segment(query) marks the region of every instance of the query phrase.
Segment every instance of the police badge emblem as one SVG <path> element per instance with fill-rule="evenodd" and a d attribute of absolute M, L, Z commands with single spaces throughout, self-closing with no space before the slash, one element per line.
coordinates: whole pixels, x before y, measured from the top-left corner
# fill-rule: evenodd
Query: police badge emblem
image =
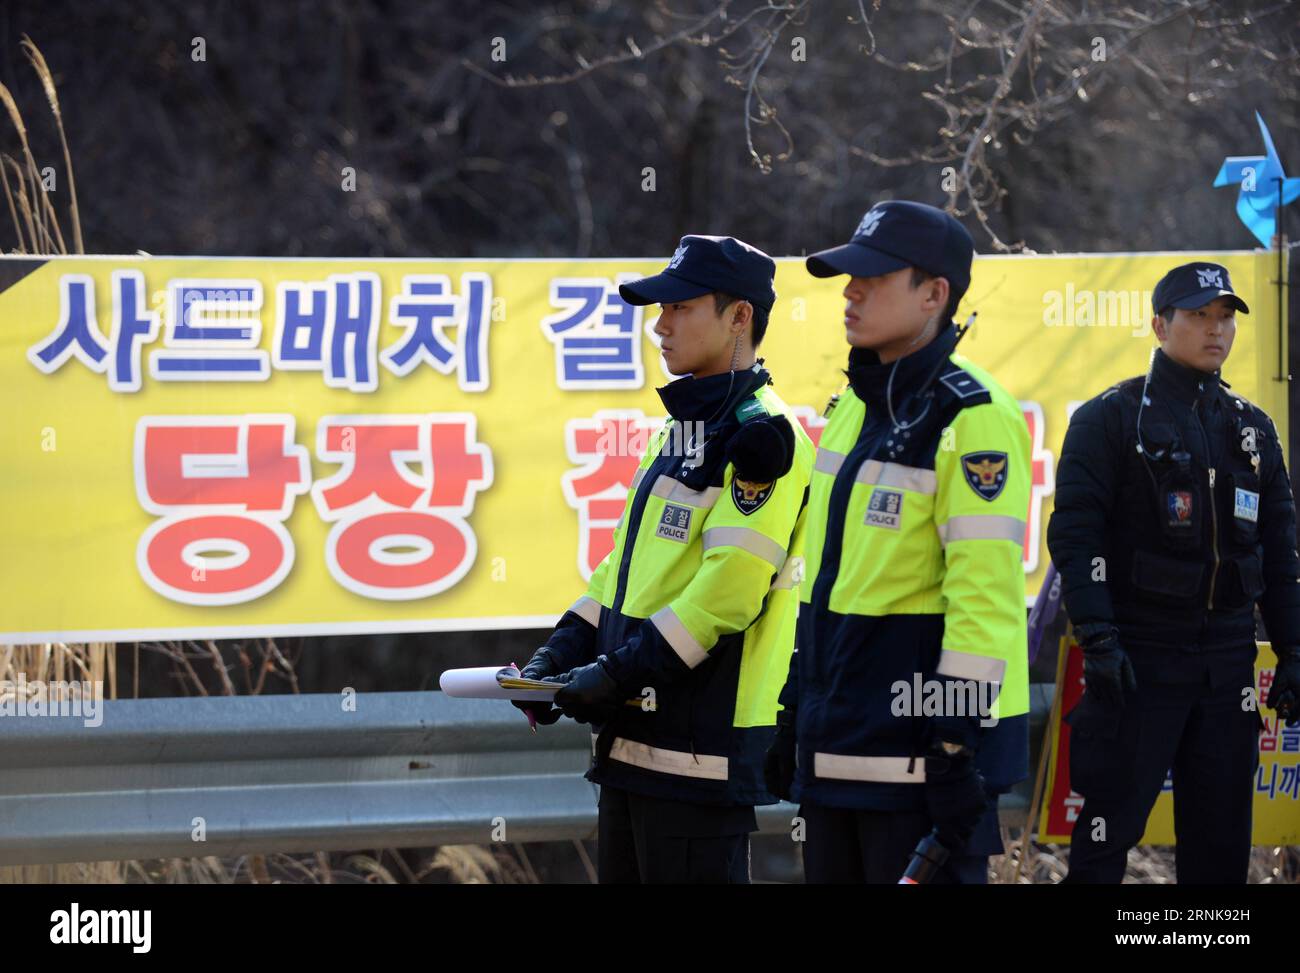
<path fill-rule="evenodd" d="M 977 495 L 990 502 L 997 498 L 1005 486 L 1009 463 L 1007 453 L 995 451 L 964 454 L 961 458 L 967 483 Z"/>
<path fill-rule="evenodd" d="M 1189 523 L 1192 513 L 1192 493 L 1188 491 L 1168 491 L 1167 496 L 1168 526 L 1179 526 Z"/>
<path fill-rule="evenodd" d="M 734 478 L 731 487 L 731 495 L 736 508 L 743 514 L 748 516 L 765 504 L 773 492 L 775 483 L 760 483 Z"/>

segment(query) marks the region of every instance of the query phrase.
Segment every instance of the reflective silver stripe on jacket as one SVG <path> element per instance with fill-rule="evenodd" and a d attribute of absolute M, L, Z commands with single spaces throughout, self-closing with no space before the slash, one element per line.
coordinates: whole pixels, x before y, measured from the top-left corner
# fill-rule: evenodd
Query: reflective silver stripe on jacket
<path fill-rule="evenodd" d="M 615 737 L 610 752 L 610 758 L 644 769 L 658 772 L 703 779 L 727 781 L 729 770 L 727 757 L 670 750 L 653 746 L 619 737 Z"/>
<path fill-rule="evenodd" d="M 859 483 L 904 489 L 918 494 L 934 495 L 938 486 L 935 470 L 906 466 L 898 463 L 867 460 L 860 468 L 855 478 Z"/>
<path fill-rule="evenodd" d="M 803 558 L 799 556 L 793 556 L 787 558 L 776 578 L 771 585 L 770 590 L 790 589 L 803 581 L 805 573 L 805 563 Z"/>
<path fill-rule="evenodd" d="M 832 451 L 823 447 L 819 447 L 816 452 L 815 471 L 829 474 L 833 476 L 838 473 L 846 457 L 845 454 Z"/>
<path fill-rule="evenodd" d="M 599 627 L 600 620 L 601 604 L 593 598 L 583 595 L 568 609 L 595 627 Z"/>
<path fill-rule="evenodd" d="M 653 485 L 651 493 L 670 502 L 698 508 L 712 508 L 721 495 L 722 487 L 709 487 L 700 491 L 693 490 L 674 478 L 661 474 Z"/>
<path fill-rule="evenodd" d="M 747 551 L 767 561 L 778 571 L 783 567 L 786 557 L 786 549 L 761 532 L 751 528 L 741 527 L 713 527 L 705 530 L 702 538 L 704 552 L 716 547 L 727 546 L 736 547 Z"/>
<path fill-rule="evenodd" d="M 937 487 L 937 478 L 934 470 L 907 466 L 898 463 L 869 460 L 862 464 L 855 476 L 856 482 L 897 488 L 928 495 L 935 495 Z M 815 467 L 816 471 L 834 476 L 839 473 L 846 458 L 845 454 L 832 451 L 822 447 L 817 450 Z"/>
<path fill-rule="evenodd" d="M 935 675 L 986 682 L 1002 683 L 1006 668 L 1006 659 L 944 649 L 941 653 Z"/>
<path fill-rule="evenodd" d="M 673 649 L 687 666 L 693 669 L 708 658 L 707 651 L 686 628 L 669 605 L 651 615 L 650 620 L 664 639 Z"/>
<path fill-rule="evenodd" d="M 830 754 L 817 752 L 814 756 L 814 776 L 819 778 L 890 783 L 921 783 L 925 782 L 924 758 L 873 756 L 858 756 Z M 913 767 L 909 774 L 909 763 Z"/>
<path fill-rule="evenodd" d="M 958 515 L 950 518 L 947 523 L 938 527 L 938 532 L 941 544 L 945 546 L 955 541 L 985 539 L 990 540 L 1007 540 L 1023 546 L 1025 527 L 1025 521 L 1015 517 L 1000 515 Z"/>

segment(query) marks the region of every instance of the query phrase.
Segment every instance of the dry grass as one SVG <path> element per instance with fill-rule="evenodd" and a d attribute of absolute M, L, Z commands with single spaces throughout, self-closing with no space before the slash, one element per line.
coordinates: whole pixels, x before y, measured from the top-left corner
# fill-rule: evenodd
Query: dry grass
<path fill-rule="evenodd" d="M 29 693 L 49 694 L 50 683 L 79 682 L 93 682 L 103 684 L 105 698 L 112 699 L 117 695 L 116 643 L 96 642 L 83 644 L 45 643 L 40 644 L 0 646 L 0 680 L 14 682 L 21 675 L 30 683 L 38 680 L 44 687 L 29 687 Z"/>
<path fill-rule="evenodd" d="M 0 647 L 0 681 L 15 683 L 20 675 L 26 678 L 28 697 L 59 698 L 69 695 L 63 688 L 53 684 L 89 681 L 103 685 L 105 699 L 117 698 L 117 672 L 115 644 L 99 642 L 86 644 L 49 643 Z M 124 881 L 125 864 L 116 862 L 0 867 L 0 884 L 49 883 L 116 883 Z M 0 691 L 0 697 L 17 695 L 15 687 Z"/>
<path fill-rule="evenodd" d="M 153 884 L 542 884 L 545 880 L 535 872 L 522 845 L 451 845 L 404 853 L 391 849 L 351 853 L 297 855 L 281 854 L 254 855 L 223 859 L 215 857 L 0 868 L 0 883 Z M 1254 848 L 1248 880 L 1253 884 L 1295 884 L 1300 878 L 1300 848 Z M 1139 847 L 1130 853 L 1124 882 L 1133 884 L 1166 885 L 1175 883 L 1173 847 Z M 1067 871 L 1069 846 L 1031 844 L 1029 855 L 1019 877 L 1019 884 L 1059 884 Z M 1001 885 L 1012 881 L 1020 843 L 1003 834 L 1011 853 L 990 859 L 989 882 Z M 419 858 L 415 864 L 407 863 L 410 856 Z"/>
<path fill-rule="evenodd" d="M 1017 879 L 1017 869 L 1022 847 L 1022 831 L 1003 827 L 1003 842 L 1009 853 L 990 859 L 989 881 L 1001 884 L 1055 884 L 1064 877 L 1068 869 L 1069 846 L 1031 842 Z M 1251 854 L 1248 881 L 1253 884 L 1294 884 L 1300 881 L 1300 847 L 1255 847 Z M 1124 882 L 1136 884 L 1175 884 L 1175 849 L 1170 846 L 1140 846 L 1129 853 Z"/>
<path fill-rule="evenodd" d="M 23 164 L 7 153 L 0 152 L 0 186 L 3 190 L 17 242 L 11 252 L 22 254 L 66 254 L 70 252 L 65 241 L 57 212 L 41 177 L 41 169 L 32 151 L 25 121 L 16 101 L 7 87 L 0 83 L 0 102 L 18 135 Z M 31 39 L 24 34 L 20 47 L 41 83 L 61 145 L 68 200 L 68 218 L 72 231 L 73 253 L 85 253 L 73 168 L 54 77 L 43 55 Z"/>
<path fill-rule="evenodd" d="M 451 845 L 404 854 L 392 849 L 348 853 L 272 854 L 222 858 L 214 857 L 13 867 L 0 869 L 0 884 L 13 883 L 111 884 L 407 884 L 430 883 L 473 884 L 541 884 L 520 844 L 509 848 L 499 846 Z M 406 858 L 418 854 L 418 861 L 411 865 Z"/>

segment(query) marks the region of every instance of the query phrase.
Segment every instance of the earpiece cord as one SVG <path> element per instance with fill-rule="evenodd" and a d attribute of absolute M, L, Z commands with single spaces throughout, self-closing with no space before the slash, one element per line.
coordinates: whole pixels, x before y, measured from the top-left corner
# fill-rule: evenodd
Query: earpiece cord
<path fill-rule="evenodd" d="M 733 354 L 732 367 L 729 373 L 729 381 L 728 390 L 715 411 L 702 425 L 701 432 L 719 416 L 729 401 L 734 388 L 734 383 L 736 375 L 739 356 L 740 337 L 738 334 Z M 696 443 L 697 447 L 701 444 Z"/>
<path fill-rule="evenodd" d="M 1137 440 L 1137 452 L 1145 458 L 1149 456 L 1157 460 L 1162 459 L 1164 451 L 1162 449 L 1159 455 L 1152 454 L 1147 451 L 1142 439 L 1141 422 L 1143 410 L 1148 401 L 1148 392 L 1154 363 L 1155 349 L 1153 348 L 1150 354 L 1148 368 L 1145 378 L 1139 405 L 1135 428 Z"/>
<path fill-rule="evenodd" d="M 904 431 L 913 427 L 925 417 L 933 400 L 933 394 L 930 390 L 931 385 L 948 358 L 944 355 L 918 387 L 919 392 L 925 394 L 926 403 L 920 415 L 906 424 L 899 424 L 892 407 L 892 383 L 897 366 L 904 356 L 900 356 L 894 363 L 887 380 L 886 403 L 891 422 L 895 431 Z M 950 356 L 958 344 L 974 323 L 978 312 L 973 311 L 963 326 L 955 326 L 956 338 L 948 354 Z M 912 347 L 924 333 L 924 329 L 908 347 Z"/>
<path fill-rule="evenodd" d="M 732 369 L 730 372 L 728 391 L 721 401 L 719 406 L 715 411 L 715 413 L 706 420 L 704 424 L 705 427 L 716 419 L 725 407 L 734 389 L 734 382 L 736 374 L 736 370 Z"/>

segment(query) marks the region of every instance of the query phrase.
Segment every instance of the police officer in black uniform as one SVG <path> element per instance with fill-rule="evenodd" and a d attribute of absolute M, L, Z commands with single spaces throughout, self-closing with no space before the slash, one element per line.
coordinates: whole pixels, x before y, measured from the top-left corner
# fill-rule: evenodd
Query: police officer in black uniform
<path fill-rule="evenodd" d="M 1196 261 L 1170 270 L 1155 287 L 1153 326 L 1160 343 L 1147 374 L 1123 381 L 1082 405 L 1072 417 L 1062 451 L 1047 545 L 1062 579 L 1065 603 L 1084 652 L 1085 694 L 1071 714 L 1071 784 L 1086 799 L 1073 832 L 1068 882 L 1119 883 L 1124 875 L 1127 853 L 1138 841 L 1168 772 L 1172 768 L 1179 883 L 1244 883 L 1247 876 L 1260 719 L 1254 697 L 1255 605 L 1279 659 L 1268 703 L 1283 719 L 1300 720 L 1300 569 L 1295 546 L 1295 504 L 1276 428 L 1266 412 L 1231 391 L 1219 375 L 1236 333 L 1235 312 L 1250 313 L 1221 265 Z"/>

